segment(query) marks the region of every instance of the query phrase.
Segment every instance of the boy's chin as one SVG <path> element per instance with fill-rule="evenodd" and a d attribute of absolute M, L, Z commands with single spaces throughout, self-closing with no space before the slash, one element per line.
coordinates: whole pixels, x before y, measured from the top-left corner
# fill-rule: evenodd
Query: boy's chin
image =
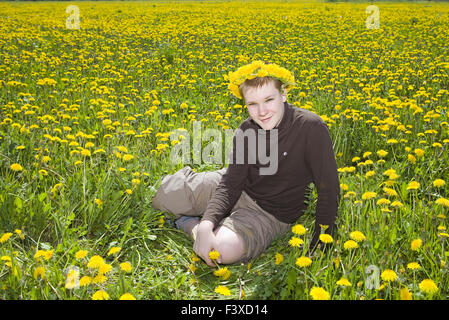
<path fill-rule="evenodd" d="M 266 124 L 260 123 L 259 124 L 262 128 L 262 129 L 266 130 L 270 130 L 274 128 L 274 125 L 270 124 Z"/>

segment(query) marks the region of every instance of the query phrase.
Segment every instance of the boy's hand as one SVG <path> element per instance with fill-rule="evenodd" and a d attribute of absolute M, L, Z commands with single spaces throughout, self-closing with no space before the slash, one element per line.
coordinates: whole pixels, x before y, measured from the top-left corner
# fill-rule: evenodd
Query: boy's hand
<path fill-rule="evenodd" d="M 193 248 L 196 254 L 204 260 L 206 264 L 212 267 L 215 267 L 215 265 L 212 261 L 209 256 L 209 252 L 213 249 L 213 244 L 215 239 L 215 235 L 213 231 L 213 222 L 206 220 L 201 222 L 197 227 L 197 232 L 196 237 Z"/>

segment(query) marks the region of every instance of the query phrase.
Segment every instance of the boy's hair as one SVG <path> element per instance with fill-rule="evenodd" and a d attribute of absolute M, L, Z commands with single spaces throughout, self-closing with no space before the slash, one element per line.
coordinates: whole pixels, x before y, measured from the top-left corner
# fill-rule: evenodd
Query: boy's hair
<path fill-rule="evenodd" d="M 243 82 L 239 87 L 239 90 L 242 97 L 244 97 L 244 92 L 245 92 L 250 88 L 255 88 L 263 86 L 268 83 L 270 82 L 274 82 L 275 87 L 276 87 L 282 95 L 284 87 L 283 82 L 278 79 L 274 78 L 270 76 L 266 76 L 264 77 L 256 77 L 252 79 L 248 79 Z"/>

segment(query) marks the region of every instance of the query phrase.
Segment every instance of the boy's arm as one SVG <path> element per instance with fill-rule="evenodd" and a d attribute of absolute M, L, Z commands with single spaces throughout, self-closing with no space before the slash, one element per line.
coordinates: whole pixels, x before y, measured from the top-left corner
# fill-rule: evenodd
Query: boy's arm
<path fill-rule="evenodd" d="M 337 215 L 340 198 L 340 185 L 335 157 L 332 142 L 327 124 L 321 118 L 315 121 L 311 121 L 308 129 L 306 147 L 306 161 L 311 171 L 313 180 L 316 187 L 318 196 L 316 208 L 316 216 L 315 229 L 311 244 L 313 249 L 318 242 L 320 232 L 320 224 L 328 226 L 325 232 L 328 234 L 333 234 L 335 227 L 335 222 Z"/>
<path fill-rule="evenodd" d="M 233 148 L 231 156 L 232 163 L 229 164 L 226 171 L 223 175 L 209 202 L 205 212 L 201 221 L 208 220 L 212 222 L 214 227 L 224 218 L 228 215 L 240 197 L 245 185 L 247 179 L 249 166 L 247 162 L 241 164 L 236 162 L 236 138 L 234 135 L 233 144 Z"/>
<path fill-rule="evenodd" d="M 232 163 L 229 164 L 227 170 L 223 175 L 208 204 L 204 214 L 197 228 L 197 236 L 194 245 L 194 251 L 210 266 L 214 266 L 208 255 L 211 249 L 213 249 L 215 236 L 213 231 L 219 222 L 230 213 L 235 204 L 238 200 L 244 188 L 248 173 L 248 164 L 238 164 L 235 160 L 236 151 L 235 142 L 236 140 L 234 136 L 233 145 L 233 151 L 231 155 Z"/>

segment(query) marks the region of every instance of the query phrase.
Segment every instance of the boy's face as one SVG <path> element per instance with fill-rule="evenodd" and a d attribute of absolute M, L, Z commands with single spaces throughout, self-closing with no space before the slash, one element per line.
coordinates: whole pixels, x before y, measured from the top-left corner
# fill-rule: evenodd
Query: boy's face
<path fill-rule="evenodd" d="M 282 93 L 275 87 L 274 82 L 271 81 L 263 86 L 256 88 L 249 88 L 244 94 L 244 100 L 251 118 L 265 130 L 271 130 L 280 122 L 283 116 L 284 108 L 284 103 L 286 99 L 287 92 L 285 88 Z"/>

